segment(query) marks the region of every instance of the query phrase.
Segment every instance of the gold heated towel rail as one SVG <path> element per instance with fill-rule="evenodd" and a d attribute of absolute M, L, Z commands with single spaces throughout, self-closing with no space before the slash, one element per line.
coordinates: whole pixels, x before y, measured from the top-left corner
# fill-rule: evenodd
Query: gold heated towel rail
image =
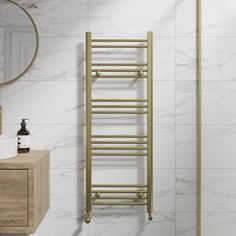
<path fill-rule="evenodd" d="M 147 211 L 149 215 L 149 220 L 152 220 L 153 202 L 153 146 L 152 142 L 153 138 L 153 117 L 152 112 L 153 88 L 153 70 L 152 66 L 153 62 L 153 37 L 152 32 L 147 32 L 147 39 L 92 39 L 92 33 L 87 31 L 86 36 L 86 209 L 85 222 L 90 224 L 93 205 L 142 205 L 147 206 Z M 133 156 L 146 158 L 147 166 L 147 184 L 92 184 L 92 158 L 99 156 L 110 158 L 117 156 Z M 147 120 L 147 130 L 145 135 L 94 135 L 92 132 L 92 116 L 101 114 L 130 114 L 145 115 Z M 147 93 L 146 98 L 140 99 L 96 99 L 92 98 L 92 79 L 104 79 L 106 78 L 113 78 L 124 79 L 128 78 L 141 79 L 145 79 L 147 84 Z M 92 63 L 92 48 L 98 48 L 102 49 L 107 48 L 139 48 L 147 51 L 147 63 Z M 133 72 L 136 74 L 122 74 L 116 72 Z M 120 150 L 125 151 L 136 151 L 134 152 L 116 152 Z M 97 143 L 106 146 L 96 146 Z M 116 144 L 121 144 L 122 147 L 116 146 Z M 134 147 L 128 144 L 136 144 Z M 102 151 L 104 152 L 97 152 L 97 150 Z M 117 200 L 123 200 L 118 202 Z"/>

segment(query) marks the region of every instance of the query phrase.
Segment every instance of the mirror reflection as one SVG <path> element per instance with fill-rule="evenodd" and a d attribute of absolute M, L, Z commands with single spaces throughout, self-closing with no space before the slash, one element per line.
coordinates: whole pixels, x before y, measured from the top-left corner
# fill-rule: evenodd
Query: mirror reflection
<path fill-rule="evenodd" d="M 26 72 L 32 63 L 36 54 L 37 48 L 37 35 L 36 28 L 29 14 L 22 8 L 16 4 L 10 1 L 6 0 L 0 0 L 0 84 L 8 82 L 17 78 Z"/>

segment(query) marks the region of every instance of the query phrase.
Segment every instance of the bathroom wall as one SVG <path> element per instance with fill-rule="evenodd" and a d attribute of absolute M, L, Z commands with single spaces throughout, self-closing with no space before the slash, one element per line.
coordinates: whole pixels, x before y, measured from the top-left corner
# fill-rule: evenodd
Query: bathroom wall
<path fill-rule="evenodd" d="M 60 236 L 127 235 L 196 236 L 196 93 L 195 0 L 39 0 L 31 2 L 37 3 L 38 8 L 29 10 L 37 25 L 40 37 L 39 54 L 31 70 L 18 81 L 1 88 L 1 104 L 4 110 L 4 133 L 16 133 L 19 128 L 20 118 L 30 118 L 28 127 L 32 135 L 32 149 L 51 149 L 51 209 L 34 236 L 56 235 Z M 96 37 L 143 37 L 150 29 L 154 34 L 154 208 L 153 221 L 149 222 L 144 208 L 130 207 L 106 207 L 94 210 L 91 225 L 83 224 L 84 204 L 84 93 L 85 89 L 84 54 L 85 31 L 91 31 Z M 232 140 L 235 135 L 233 103 L 234 99 L 234 45 L 233 18 L 235 9 L 230 7 L 235 4 L 229 0 L 206 0 L 204 4 L 204 25 L 205 29 L 203 62 L 204 98 L 203 114 L 204 121 L 203 134 L 204 142 L 203 149 L 204 167 L 211 169 L 203 169 L 204 197 L 203 236 L 219 235 L 227 229 L 231 230 L 228 235 L 234 235 L 236 215 L 232 214 L 235 194 L 232 186 L 234 174 L 233 141 L 225 143 L 227 139 Z M 94 181 L 101 182 L 109 181 L 118 183 L 127 181 L 131 183 L 145 181 L 145 163 L 137 158 L 126 162 L 95 162 Z M 136 81 L 127 83 L 116 83 L 111 90 L 107 90 L 103 93 L 97 91 L 95 95 L 106 96 L 122 95 L 124 97 L 144 95 L 142 83 Z M 143 120 L 139 121 L 138 131 L 134 123 L 135 117 L 115 120 L 120 123 L 118 132 L 142 132 Z M 95 129 L 96 133 L 116 131 L 112 124 L 104 126 L 98 118 Z M 120 60 L 127 60 L 126 55 Z M 109 82 L 102 82 L 104 87 Z"/>
<path fill-rule="evenodd" d="M 204 235 L 213 235 L 217 236 L 226 235 L 230 236 L 235 235 L 236 225 L 236 200 L 235 202 L 236 191 L 234 185 L 234 180 L 236 176 L 235 142 L 236 138 L 235 128 L 236 122 L 235 104 L 236 98 L 236 72 L 235 68 L 236 56 L 236 46 L 235 42 L 236 38 L 235 18 L 236 6 L 235 1 L 219 1 L 209 0 L 203 2 L 203 24 L 204 28 L 203 33 L 203 87 L 202 91 L 203 99 L 203 150 L 202 154 L 203 164 L 202 176 L 203 186 L 203 193 L 202 197 L 203 201 L 203 219 L 202 219 Z"/>

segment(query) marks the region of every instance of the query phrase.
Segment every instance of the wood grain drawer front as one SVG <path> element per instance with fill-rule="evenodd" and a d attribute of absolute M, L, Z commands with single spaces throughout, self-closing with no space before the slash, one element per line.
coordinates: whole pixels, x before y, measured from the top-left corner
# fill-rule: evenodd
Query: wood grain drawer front
<path fill-rule="evenodd" d="M 27 170 L 0 170 L 0 227 L 15 227 L 17 226 L 22 227 L 27 226 L 27 188 L 28 190 L 27 183 Z"/>

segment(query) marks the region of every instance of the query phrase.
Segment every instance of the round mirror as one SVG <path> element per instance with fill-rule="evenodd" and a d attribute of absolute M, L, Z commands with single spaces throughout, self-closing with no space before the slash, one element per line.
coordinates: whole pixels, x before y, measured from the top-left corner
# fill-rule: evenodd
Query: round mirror
<path fill-rule="evenodd" d="M 38 47 L 38 35 L 37 31 L 36 26 L 32 18 L 27 11 L 16 3 L 10 0 L 0 0 L 0 84 L 7 83 L 16 79 L 23 75 L 31 66 L 36 56 Z"/>

